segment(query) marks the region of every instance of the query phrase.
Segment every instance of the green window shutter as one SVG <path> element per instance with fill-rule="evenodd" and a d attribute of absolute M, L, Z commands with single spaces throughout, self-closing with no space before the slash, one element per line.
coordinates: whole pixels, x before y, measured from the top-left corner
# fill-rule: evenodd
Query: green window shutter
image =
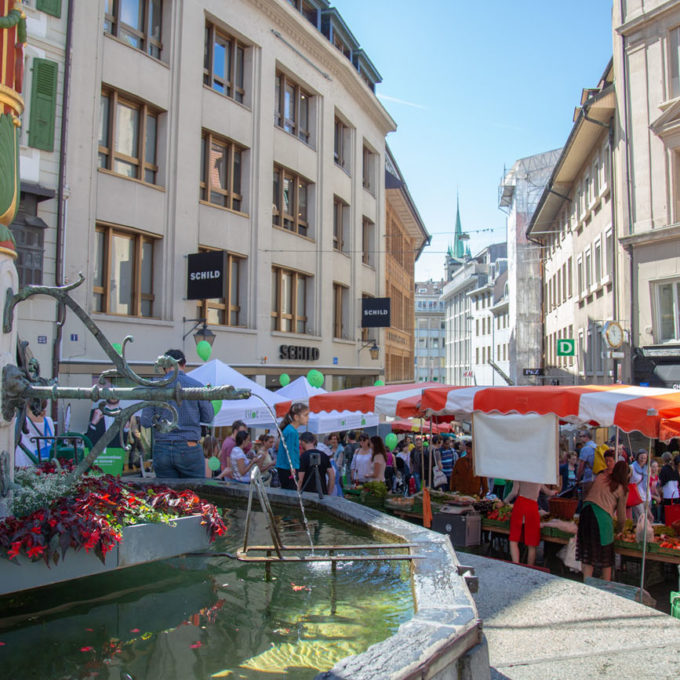
<path fill-rule="evenodd" d="M 35 58 L 33 62 L 29 128 L 28 132 L 29 146 L 48 151 L 54 151 L 55 118 L 57 87 L 58 63 L 49 60 Z"/>
<path fill-rule="evenodd" d="M 61 16 L 61 0 L 37 0 L 36 5 L 36 9 L 44 12 L 58 18 Z"/>

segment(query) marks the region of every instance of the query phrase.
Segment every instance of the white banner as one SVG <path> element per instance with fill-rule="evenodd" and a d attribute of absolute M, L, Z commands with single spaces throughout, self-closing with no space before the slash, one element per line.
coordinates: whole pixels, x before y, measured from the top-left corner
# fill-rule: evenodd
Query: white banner
<path fill-rule="evenodd" d="M 482 476 L 547 484 L 557 484 L 559 468 L 558 456 L 559 424 L 556 414 L 539 415 L 535 414 L 522 415 L 518 414 L 499 415 L 476 412 L 473 415 L 473 449 L 475 474 Z"/>

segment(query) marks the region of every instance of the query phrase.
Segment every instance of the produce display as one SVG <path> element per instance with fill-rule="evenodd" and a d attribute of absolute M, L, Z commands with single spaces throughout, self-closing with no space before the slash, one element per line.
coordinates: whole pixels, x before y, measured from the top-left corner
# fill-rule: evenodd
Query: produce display
<path fill-rule="evenodd" d="M 415 500 L 414 497 L 410 497 L 401 495 L 397 495 L 391 496 L 389 494 L 385 501 L 386 506 L 390 507 L 394 509 L 404 510 L 408 510 L 413 508 Z"/>
<path fill-rule="evenodd" d="M 448 492 L 431 489 L 430 492 L 430 496 L 431 500 L 440 503 L 446 503 L 454 505 L 471 505 L 480 500 L 478 495 L 464 495 L 457 492 Z M 416 497 L 422 498 L 422 491 L 415 494 Z"/>
<path fill-rule="evenodd" d="M 504 504 L 500 501 L 496 501 L 492 510 L 487 513 L 486 518 L 490 520 L 501 521 L 509 521 L 512 510 L 512 506 L 510 505 Z"/>

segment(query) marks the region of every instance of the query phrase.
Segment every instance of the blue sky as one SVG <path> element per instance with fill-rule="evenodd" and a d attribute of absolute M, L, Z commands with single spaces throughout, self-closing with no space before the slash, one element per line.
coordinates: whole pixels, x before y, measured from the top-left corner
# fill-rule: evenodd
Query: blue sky
<path fill-rule="evenodd" d="M 498 186 L 505 168 L 510 168 L 517 159 L 561 147 L 570 132 L 574 107 L 578 105 L 583 87 L 595 87 L 611 56 L 611 0 L 536 0 L 469 2 L 462 0 L 334 0 L 334 4 L 384 79 L 376 92 L 398 125 L 398 130 L 387 137 L 428 231 L 433 235 L 432 244 L 416 262 L 416 280 L 444 277 L 444 252 L 452 239 L 458 190 L 463 228 L 471 233 L 469 244 L 473 254 L 490 243 L 505 240 L 505 215 L 497 208 Z"/>

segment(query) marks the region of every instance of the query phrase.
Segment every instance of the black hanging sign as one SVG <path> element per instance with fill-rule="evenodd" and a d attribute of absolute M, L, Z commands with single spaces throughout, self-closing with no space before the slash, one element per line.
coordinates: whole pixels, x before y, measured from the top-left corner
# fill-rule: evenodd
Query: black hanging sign
<path fill-rule="evenodd" d="M 362 298 L 362 321 L 361 328 L 388 327 L 391 325 L 390 316 L 390 298 Z"/>
<path fill-rule="evenodd" d="M 226 264 L 226 251 L 210 251 L 190 254 L 188 256 L 187 279 L 187 299 L 192 300 L 219 298 L 225 298 L 225 279 L 227 271 Z"/>

